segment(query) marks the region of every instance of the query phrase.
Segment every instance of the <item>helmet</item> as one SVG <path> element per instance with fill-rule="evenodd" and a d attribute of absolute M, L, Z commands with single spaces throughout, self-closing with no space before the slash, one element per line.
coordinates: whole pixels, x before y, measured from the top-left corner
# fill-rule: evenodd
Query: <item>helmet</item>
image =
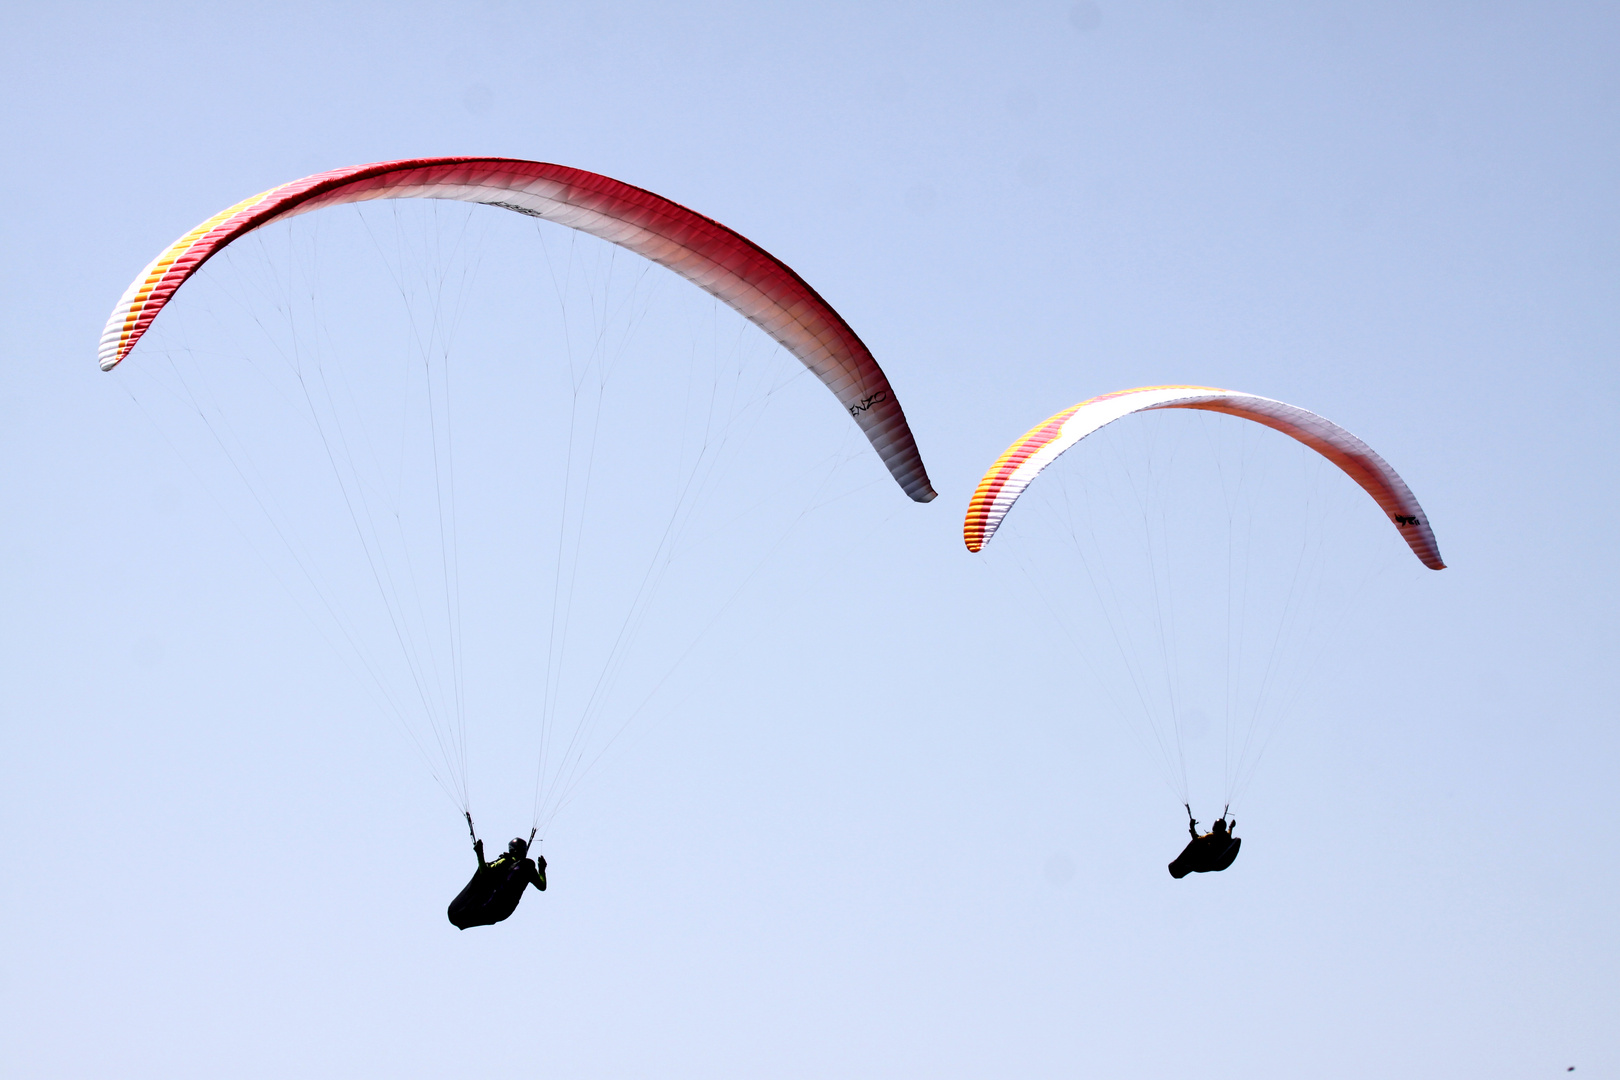
<path fill-rule="evenodd" d="M 508 846 L 508 852 L 516 856 L 521 857 L 525 856 L 528 848 L 528 843 L 520 837 L 515 837 L 510 842 Z"/>

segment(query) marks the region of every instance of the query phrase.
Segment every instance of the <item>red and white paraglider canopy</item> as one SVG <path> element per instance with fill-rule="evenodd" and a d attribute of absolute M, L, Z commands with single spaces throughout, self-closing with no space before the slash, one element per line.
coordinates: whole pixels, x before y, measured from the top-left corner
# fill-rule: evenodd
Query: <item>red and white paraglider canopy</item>
<path fill-rule="evenodd" d="M 134 281 L 117 304 L 101 338 L 100 367 L 109 371 L 125 359 L 168 300 L 203 263 L 241 236 L 270 222 L 333 205 L 379 199 L 434 198 L 486 204 L 562 224 L 619 245 L 683 276 L 754 322 L 809 368 L 829 388 L 857 422 L 901 487 L 912 498 L 923 503 L 936 497 L 903 412 L 882 369 L 850 326 L 818 293 L 781 261 L 726 226 L 651 192 L 584 170 L 520 159 L 455 157 L 401 160 L 337 169 L 285 184 L 245 200 L 209 218 L 166 248 Z"/>
<path fill-rule="evenodd" d="M 1372 496 L 1425 566 L 1437 570 L 1445 568 L 1434 535 L 1422 508 L 1405 482 L 1385 460 L 1350 432 L 1313 412 L 1277 400 L 1220 388 L 1193 386 L 1157 386 L 1124 390 L 1085 400 L 1048 418 L 1012 443 L 985 474 L 972 497 L 964 522 L 964 540 L 970 551 L 977 552 L 990 540 L 1011 508 L 1037 475 L 1067 450 L 1098 429 L 1134 413 L 1166 409 L 1190 409 L 1219 412 L 1253 421 L 1283 432 L 1326 457 Z"/>

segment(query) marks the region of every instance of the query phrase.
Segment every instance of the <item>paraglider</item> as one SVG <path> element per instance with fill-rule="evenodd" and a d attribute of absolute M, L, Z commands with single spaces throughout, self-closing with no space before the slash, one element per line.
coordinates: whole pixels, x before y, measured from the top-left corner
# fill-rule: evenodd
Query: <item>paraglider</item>
<path fill-rule="evenodd" d="M 1231 834 L 1237 825 L 1235 819 L 1228 823 L 1225 814 L 1213 824 L 1211 832 L 1204 834 L 1198 833 L 1198 823 L 1188 807 L 1190 842 L 1168 867 L 1170 875 L 1178 880 L 1190 873 L 1220 872 L 1230 867 L 1238 855 L 1242 841 Z"/>
<path fill-rule="evenodd" d="M 1233 494 L 1255 470 L 1213 468 L 1205 483 L 1213 513 L 1189 529 L 1170 535 L 1161 479 L 1192 463 L 1171 453 L 1172 469 L 1116 449 L 1125 476 L 1114 488 L 1116 518 L 1098 518 L 1089 486 L 1075 500 L 1065 487 L 1061 494 L 1061 526 L 1078 556 L 1084 584 L 1095 600 L 1113 644 L 1125 691 L 1114 699 L 1118 712 L 1139 712 L 1148 730 L 1143 743 L 1158 753 L 1168 781 L 1185 793 L 1187 781 L 1186 733 L 1204 723 L 1187 699 L 1211 698 L 1229 717 L 1224 751 L 1228 808 L 1243 775 L 1250 775 L 1266 738 L 1253 736 L 1260 714 L 1286 712 L 1297 695 L 1269 693 L 1278 676 L 1279 655 L 1298 639 L 1299 581 L 1314 578 L 1301 572 L 1307 552 L 1320 548 L 1322 531 L 1305 530 L 1277 591 L 1280 615 L 1248 657 L 1261 668 L 1260 689 L 1247 697 L 1236 689 L 1233 674 L 1245 652 L 1231 637 L 1248 611 L 1249 551 L 1278 532 L 1279 520 L 1299 516 L 1271 503 L 1243 526 L 1233 525 Z M 984 475 L 971 499 L 963 523 L 964 543 L 974 553 L 986 546 L 1038 474 L 1082 440 L 1130 414 L 1179 409 L 1226 414 L 1280 431 L 1329 461 L 1371 496 L 1420 562 L 1434 571 L 1445 568 L 1428 517 L 1403 479 L 1368 444 L 1319 415 L 1273 399 L 1213 387 L 1170 385 L 1135 388 L 1091 398 L 1053 415 L 1013 442 Z M 1224 814 L 1208 833 L 1201 834 L 1188 806 L 1190 843 L 1168 867 L 1173 878 L 1230 868 L 1241 846 Z M 1211 588 L 1214 613 L 1199 636 L 1189 637 L 1194 619 L 1177 588 L 1189 584 Z M 1138 538 L 1140 588 L 1133 591 L 1106 563 L 1134 546 L 1121 533 Z M 1184 561 L 1224 530 L 1224 550 L 1177 572 L 1172 553 Z M 1036 586 L 1058 621 L 1071 604 L 1065 595 Z M 1231 720 L 1247 710 L 1249 731 L 1233 738 Z M 1215 458 L 1213 439 L 1195 455 Z M 1228 684 L 1210 691 L 1210 676 Z M 1147 628 L 1133 633 L 1132 618 Z M 1084 656 L 1096 673 L 1096 656 Z"/>
<path fill-rule="evenodd" d="M 527 841 L 520 837 L 510 840 L 507 851 L 492 861 L 485 862 L 483 842 L 474 833 L 471 817 L 468 813 L 467 820 L 478 865 L 471 880 L 448 906 L 447 915 L 451 924 L 462 930 L 475 926 L 492 925 L 511 917 L 530 884 L 543 893 L 547 889 L 546 862 L 543 856 L 536 859 L 528 858 L 528 851 L 533 839 L 533 832 Z"/>
<path fill-rule="evenodd" d="M 452 450 L 448 337 L 444 282 L 466 279 L 428 266 L 428 301 L 405 312 L 413 347 L 387 397 L 362 394 L 340 365 L 346 355 L 367 356 L 376 338 L 344 339 L 318 317 L 301 322 L 325 289 L 271 296 L 292 342 L 271 341 L 271 359 L 253 378 L 286 376 L 281 398 L 301 408 L 337 483 L 329 503 L 357 535 L 363 560 L 350 580 L 321 572 L 330 545 L 300 548 L 273 486 L 283 478 L 242 449 L 242 427 L 193 395 L 206 379 L 176 376 L 177 396 L 204 424 L 291 555 L 293 585 L 316 594 L 305 607 L 337 628 L 329 635 L 427 758 L 430 771 L 471 822 L 467 775 L 456 475 L 461 449 Z M 567 351 L 566 423 L 547 426 L 524 417 L 527 429 L 567 433 L 550 498 L 505 499 L 484 504 L 555 510 L 557 528 L 541 530 L 522 520 L 526 555 L 542 530 L 556 536 L 550 572 L 551 603 L 526 625 L 544 633 L 543 664 L 524 668 L 539 712 L 534 831 L 488 863 L 475 835 L 478 870 L 447 912 L 457 927 L 494 924 L 510 916 L 528 885 L 545 890 L 545 859 L 529 858 L 529 846 L 617 735 L 602 719 L 615 681 L 697 499 L 715 485 L 717 455 L 731 442 L 725 409 L 761 411 L 781 385 L 742 382 L 736 347 L 727 352 L 727 384 L 687 391 L 690 405 L 668 393 L 658 404 L 682 437 L 660 441 L 645 428 L 625 425 L 659 448 L 656 461 L 641 465 L 616 454 L 600 398 L 623 344 L 604 329 L 610 316 L 633 327 L 650 303 L 639 293 L 632 301 L 591 307 L 591 343 L 581 356 Z M 250 272 L 278 257 L 237 242 L 263 228 L 324 208 L 386 200 L 445 200 L 496 207 L 592 236 L 685 279 L 764 333 L 831 391 L 904 492 L 919 503 L 936 497 L 903 410 L 883 370 L 849 324 L 793 270 L 738 232 L 659 195 L 591 172 L 543 162 L 491 157 L 445 157 L 390 161 L 332 170 L 272 188 L 213 215 L 166 248 L 131 282 L 105 325 L 97 357 L 104 372 L 122 365 L 168 303 L 208 289 L 179 290 L 218 254 L 229 277 L 238 257 Z M 613 467 L 634 468 L 637 489 L 617 506 L 654 501 L 641 495 L 649 473 L 670 474 L 671 510 L 643 535 L 629 538 L 614 520 L 611 546 L 585 543 L 584 508 L 608 502 L 588 488 Z M 593 609 L 572 576 L 583 551 L 602 562 L 596 573 L 624 595 L 622 608 Z M 649 667 L 639 675 L 638 702 L 615 703 L 623 728 L 669 676 Z M 353 613 L 353 594 L 374 586 L 385 626 L 371 635 Z M 572 237 L 560 278 L 542 237 L 536 247 L 564 304 L 574 262 Z M 209 377 L 224 357 L 187 343 L 175 351 Z M 421 236 L 395 215 L 397 247 L 407 251 Z M 554 718 L 567 707 L 579 711 L 573 732 L 553 730 Z M 594 631 L 601 646 L 593 653 L 566 638 Z M 400 273 L 400 294 L 408 309 L 414 275 Z M 703 624 L 695 611 L 682 619 L 682 630 L 700 634 Z M 570 703 L 562 707 L 564 663 L 571 665 Z M 457 382 L 457 425 L 470 396 Z M 296 475 L 287 490 L 306 495 Z M 627 567 L 626 550 L 646 560 Z"/>

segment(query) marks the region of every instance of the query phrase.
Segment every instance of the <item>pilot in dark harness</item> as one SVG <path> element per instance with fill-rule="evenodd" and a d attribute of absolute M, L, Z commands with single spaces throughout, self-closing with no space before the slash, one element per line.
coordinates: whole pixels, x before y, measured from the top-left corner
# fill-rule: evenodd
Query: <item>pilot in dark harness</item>
<path fill-rule="evenodd" d="M 473 832 L 473 846 L 479 865 L 471 880 L 450 904 L 447 912 L 449 921 L 460 929 L 498 923 L 513 914 L 527 887 L 532 884 L 541 891 L 546 891 L 546 862 L 543 856 L 535 860 L 526 856 L 534 834 L 528 840 L 513 838 L 506 853 L 489 862 L 485 862 L 482 842 Z M 469 832 L 473 830 L 472 821 L 468 813 Z"/>
<path fill-rule="evenodd" d="M 1199 834 L 1197 830 L 1198 822 L 1193 817 L 1188 806 L 1190 842 L 1168 868 L 1172 877 L 1179 879 L 1190 873 L 1218 872 L 1227 869 L 1237 857 L 1242 840 L 1231 834 L 1236 825 L 1235 819 L 1228 824 L 1225 812 L 1214 824 L 1210 833 Z"/>

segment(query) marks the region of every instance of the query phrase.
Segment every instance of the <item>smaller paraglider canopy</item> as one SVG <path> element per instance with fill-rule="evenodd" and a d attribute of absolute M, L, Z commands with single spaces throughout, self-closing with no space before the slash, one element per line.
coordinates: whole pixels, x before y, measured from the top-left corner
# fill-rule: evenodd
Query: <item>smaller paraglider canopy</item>
<path fill-rule="evenodd" d="M 1018 498 L 1040 472 L 1084 437 L 1129 414 L 1163 409 L 1191 409 L 1218 412 L 1250 420 L 1283 432 L 1327 458 L 1372 496 L 1425 566 L 1437 570 L 1445 568 L 1427 517 L 1406 483 L 1382 457 L 1345 429 L 1308 410 L 1260 396 L 1211 387 L 1173 385 L 1129 389 L 1091 398 L 1053 415 L 1012 443 L 984 476 L 970 502 L 964 522 L 964 539 L 969 551 L 978 552 L 990 540 Z"/>

